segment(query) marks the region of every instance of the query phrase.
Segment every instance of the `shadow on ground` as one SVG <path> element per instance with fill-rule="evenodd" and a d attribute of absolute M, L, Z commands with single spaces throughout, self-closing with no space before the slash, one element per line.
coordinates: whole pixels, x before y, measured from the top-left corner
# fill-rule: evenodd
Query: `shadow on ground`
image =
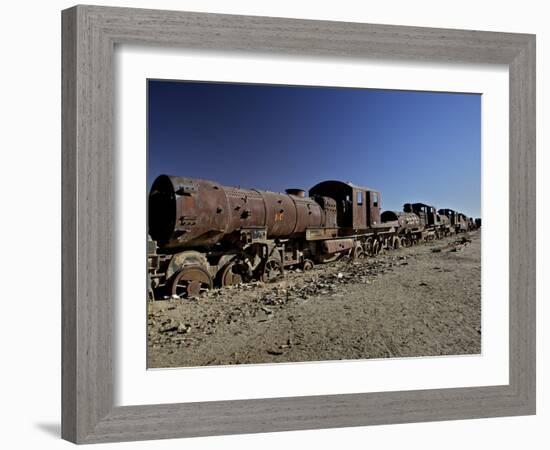
<path fill-rule="evenodd" d="M 35 425 L 37 426 L 36 427 L 45 433 L 53 437 L 60 438 L 61 436 L 61 427 L 60 423 L 39 423 Z"/>

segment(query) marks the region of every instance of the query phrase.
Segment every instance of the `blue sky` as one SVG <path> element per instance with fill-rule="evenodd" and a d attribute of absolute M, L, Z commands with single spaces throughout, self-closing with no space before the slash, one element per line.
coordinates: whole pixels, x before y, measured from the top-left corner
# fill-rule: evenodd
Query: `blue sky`
<path fill-rule="evenodd" d="M 400 210 L 405 202 L 424 202 L 440 208 L 447 207 L 461 211 L 470 216 L 480 217 L 481 188 L 481 96 L 476 94 L 442 93 L 366 89 L 211 83 L 148 80 L 148 187 L 160 173 L 209 179 L 228 185 L 282 191 L 288 187 L 310 188 L 321 180 L 332 179 L 348 181 L 382 191 L 382 210 Z"/>

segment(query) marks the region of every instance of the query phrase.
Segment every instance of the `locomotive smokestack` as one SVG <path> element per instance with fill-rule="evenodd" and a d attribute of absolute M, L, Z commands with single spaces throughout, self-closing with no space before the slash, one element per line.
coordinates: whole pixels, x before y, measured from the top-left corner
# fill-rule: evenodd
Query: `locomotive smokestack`
<path fill-rule="evenodd" d="M 304 198 L 306 195 L 305 191 L 302 189 L 293 188 L 289 189 L 286 189 L 286 193 L 289 195 L 293 195 L 299 197 Z"/>

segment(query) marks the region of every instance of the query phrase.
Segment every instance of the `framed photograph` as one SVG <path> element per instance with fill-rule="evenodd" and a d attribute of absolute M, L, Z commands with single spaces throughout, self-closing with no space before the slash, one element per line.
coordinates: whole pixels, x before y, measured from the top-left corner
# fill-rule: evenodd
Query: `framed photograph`
<path fill-rule="evenodd" d="M 535 39 L 534 35 L 87 6 L 76 6 L 62 12 L 63 162 L 62 436 L 77 444 L 535 414 Z"/>

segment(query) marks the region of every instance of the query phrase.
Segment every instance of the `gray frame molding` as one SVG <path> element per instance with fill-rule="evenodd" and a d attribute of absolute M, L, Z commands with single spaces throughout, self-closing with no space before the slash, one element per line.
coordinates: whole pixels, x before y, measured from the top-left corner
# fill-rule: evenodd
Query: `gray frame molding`
<path fill-rule="evenodd" d="M 63 234 L 62 259 L 62 438 L 78 443 L 86 443 L 247 433 L 535 414 L 535 39 L 534 35 L 320 21 L 88 6 L 76 6 L 62 12 L 62 220 Z M 113 233 L 113 51 L 117 43 L 135 43 L 203 49 L 253 51 L 362 58 L 368 57 L 497 64 L 509 65 L 510 86 L 510 384 L 498 386 L 248 400 L 114 407 L 112 358 L 114 274 L 112 255 Z"/>

